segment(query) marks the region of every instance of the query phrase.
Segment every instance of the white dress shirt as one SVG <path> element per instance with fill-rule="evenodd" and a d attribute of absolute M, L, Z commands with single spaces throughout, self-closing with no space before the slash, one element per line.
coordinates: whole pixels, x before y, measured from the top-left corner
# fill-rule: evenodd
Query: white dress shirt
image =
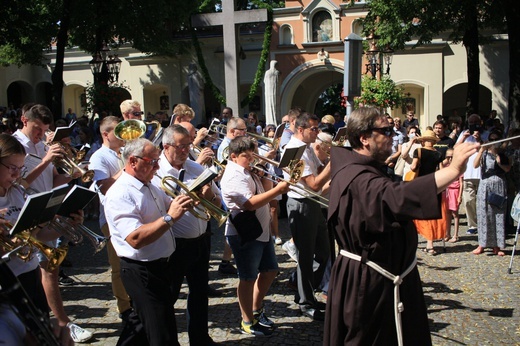
<path fill-rule="evenodd" d="M 17 130 L 13 135 L 24 147 L 27 155 L 24 163 L 29 173 L 42 161 L 31 157 L 29 154 L 35 155 L 41 159 L 45 156 L 47 150 L 45 144 L 41 141 L 35 145 L 21 130 Z M 30 186 L 32 188 L 39 192 L 43 192 L 52 190 L 54 177 L 54 166 L 51 162 L 45 169 L 33 182 Z"/>
<path fill-rule="evenodd" d="M 293 136 L 286 145 L 284 149 L 299 147 L 306 145 L 305 150 L 301 158 L 304 162 L 304 169 L 302 175 L 304 177 L 311 175 L 318 176 L 318 168 L 322 165 L 320 161 L 314 152 L 310 145 L 300 140 Z M 300 189 L 296 187 L 297 193 L 291 190 L 287 194 L 287 196 L 293 198 L 297 199 L 306 198 L 312 198 L 312 195 L 304 192 Z M 297 186 L 302 187 L 311 191 L 310 187 L 301 180 L 297 184 Z M 289 179 L 289 175 L 284 171 L 284 179 Z M 320 194 L 320 191 L 315 192 Z"/>
<path fill-rule="evenodd" d="M 176 238 L 196 238 L 205 233 L 207 226 L 207 221 L 198 218 L 188 211 L 183 216 L 180 220 L 176 221 L 173 227 L 173 231 Z M 183 180 L 182 182 L 189 187 L 193 181 L 206 169 L 199 164 L 193 161 L 188 159 L 183 165 L 182 169 L 185 171 Z M 160 167 L 157 173 L 160 177 L 173 176 L 177 178 L 179 177 L 180 170 L 178 170 L 171 165 L 163 153 L 161 153 L 160 162 Z M 160 186 L 161 179 L 156 176 L 153 180 L 152 183 L 158 187 Z M 214 183 L 212 183 L 212 190 L 217 196 L 220 192 Z M 196 210 L 199 211 L 203 209 L 199 208 Z M 183 191 L 181 188 L 181 194 Z"/>
<path fill-rule="evenodd" d="M 244 210 L 244 205 L 252 196 L 265 192 L 261 183 L 258 177 L 234 162 L 228 161 L 227 165 L 221 180 L 222 195 L 225 203 L 232 216 L 234 216 Z M 256 215 L 262 226 L 263 232 L 256 240 L 266 242 L 270 241 L 270 220 L 269 205 L 267 204 L 255 210 Z M 225 236 L 238 235 L 236 230 L 229 218 L 227 218 Z"/>
<path fill-rule="evenodd" d="M 97 185 L 97 181 L 103 180 L 114 176 L 120 169 L 119 163 L 120 161 L 119 157 L 115 151 L 104 145 L 93 153 L 90 159 L 89 169 L 94 171 L 94 175 L 93 180 Z M 100 208 L 99 223 L 100 227 L 106 224 L 106 220 L 104 207 L 105 203 L 105 196 L 102 192 L 98 190 L 98 193 L 100 201 Z"/>
<path fill-rule="evenodd" d="M 139 249 L 136 249 L 129 245 L 125 239 L 131 233 L 141 226 L 155 221 L 166 214 L 172 199 L 154 185 L 150 183 L 146 185 L 134 177 L 124 171 L 119 178 L 107 192 L 105 202 L 105 210 L 107 222 L 109 226 L 112 244 L 118 256 L 140 261 L 151 261 L 170 256 L 175 249 L 175 242 L 172 230 L 166 231 L 158 240 Z"/>

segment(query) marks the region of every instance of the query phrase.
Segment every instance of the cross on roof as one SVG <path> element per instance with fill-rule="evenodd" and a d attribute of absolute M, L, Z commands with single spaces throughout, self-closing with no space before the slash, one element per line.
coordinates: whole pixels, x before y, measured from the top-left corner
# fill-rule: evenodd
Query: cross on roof
<path fill-rule="evenodd" d="M 235 0 L 222 0 L 222 12 L 216 13 L 199 14 L 192 16 L 191 21 L 193 27 L 214 26 L 223 25 L 224 57 L 225 79 L 225 85 L 226 105 L 232 108 L 235 116 L 240 114 L 239 93 L 238 88 L 240 83 L 238 61 L 238 35 L 239 31 L 236 26 L 241 24 L 267 21 L 267 10 L 263 9 L 240 11 L 235 11 Z"/>

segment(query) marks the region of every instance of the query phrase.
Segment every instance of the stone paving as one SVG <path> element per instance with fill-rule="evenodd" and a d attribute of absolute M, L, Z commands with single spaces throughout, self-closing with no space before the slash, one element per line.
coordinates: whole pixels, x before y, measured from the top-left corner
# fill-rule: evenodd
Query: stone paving
<path fill-rule="evenodd" d="M 477 256 L 470 253 L 477 245 L 477 235 L 466 235 L 466 228 L 461 226 L 461 238 L 458 243 L 445 243 L 446 253 L 442 252 L 442 242 L 435 242 L 438 256 L 431 256 L 417 250 L 418 263 L 423 283 L 433 343 L 437 345 L 520 345 L 520 257 L 515 258 L 512 274 L 507 273 L 514 238 L 514 234 L 508 235 L 506 257 L 493 256 L 490 252 Z M 293 291 L 287 286 L 288 276 L 296 265 L 278 245 L 276 251 L 281 270 L 266 299 L 266 311 L 278 326 L 272 337 L 262 338 L 241 334 L 239 330 L 240 313 L 236 297 L 237 278 L 222 275 L 217 272 L 223 246 L 223 229 L 214 229 L 210 274 L 210 285 L 224 294 L 220 298 L 210 298 L 209 319 L 210 336 L 217 342 L 228 345 L 322 345 L 323 324 L 302 316 L 293 301 Z M 121 324 L 111 292 L 110 278 L 106 250 L 94 255 L 92 246 L 86 241 L 70 250 L 69 258 L 74 266 L 70 268 L 65 268 L 65 272 L 77 281 L 76 285 L 61 288 L 66 311 L 74 322 L 94 332 L 94 337 L 89 343 L 93 345 L 115 345 L 121 330 Z M 176 307 L 180 345 L 189 345 L 185 322 L 185 314 L 187 286 L 184 285 Z M 281 239 L 290 239 L 286 219 L 280 219 Z M 86 225 L 97 231 L 96 222 L 90 221 Z M 420 242 L 420 248 L 425 247 L 425 242 Z M 321 294 L 316 297 L 323 300 Z"/>

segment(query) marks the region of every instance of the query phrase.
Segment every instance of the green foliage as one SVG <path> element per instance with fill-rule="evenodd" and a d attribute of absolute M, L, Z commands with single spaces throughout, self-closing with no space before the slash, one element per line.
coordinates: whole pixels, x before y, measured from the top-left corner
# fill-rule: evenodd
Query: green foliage
<path fill-rule="evenodd" d="M 380 108 L 388 108 L 393 109 L 397 107 L 400 107 L 404 98 L 403 86 L 397 86 L 393 80 L 389 76 L 385 76 L 380 80 L 372 78 L 368 75 L 364 75 L 362 79 L 362 89 L 361 96 L 355 99 L 355 106 L 357 109 L 360 105 L 367 106 L 374 106 Z"/>
<path fill-rule="evenodd" d="M 320 116 L 328 114 L 333 114 L 336 112 L 344 113 L 345 108 L 342 104 L 342 96 L 343 84 L 339 83 L 330 86 L 322 92 L 319 97 L 316 106 L 315 113 Z"/>
<path fill-rule="evenodd" d="M 87 104 L 86 105 L 86 112 L 93 114 L 96 106 L 99 112 L 103 110 L 112 115 L 121 116 L 120 105 L 123 100 L 128 99 L 130 88 L 123 82 L 117 83 L 112 83 L 108 85 L 100 83 L 95 85 L 88 83 L 85 91 Z"/>

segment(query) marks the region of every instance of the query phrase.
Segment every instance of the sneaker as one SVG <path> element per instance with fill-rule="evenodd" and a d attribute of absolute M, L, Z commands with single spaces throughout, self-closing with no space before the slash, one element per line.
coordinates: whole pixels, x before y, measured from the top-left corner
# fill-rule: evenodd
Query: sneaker
<path fill-rule="evenodd" d="M 79 343 L 85 342 L 92 338 L 93 334 L 89 331 L 80 327 L 77 325 L 73 323 L 69 322 L 67 325 L 70 331 L 71 338 L 72 338 L 74 342 Z"/>
<path fill-rule="evenodd" d="M 469 234 L 477 234 L 478 232 L 476 228 L 471 228 L 469 229 L 468 229 L 466 233 Z"/>
<path fill-rule="evenodd" d="M 298 251 L 295 246 L 294 243 L 289 240 L 290 241 L 286 241 L 282 246 L 282 249 L 287 252 L 290 257 L 295 261 L 297 262 L 298 260 Z"/>
<path fill-rule="evenodd" d="M 253 312 L 254 319 L 257 320 L 260 325 L 269 328 L 273 328 L 275 324 L 272 320 L 270 320 L 265 314 L 263 306 L 260 310 L 254 311 Z"/>
<path fill-rule="evenodd" d="M 75 281 L 64 273 L 63 271 L 60 271 L 58 281 L 60 285 L 65 286 L 70 286 L 75 284 Z"/>
<path fill-rule="evenodd" d="M 235 275 L 237 274 L 237 270 L 233 265 L 231 262 L 221 262 L 220 266 L 219 264 L 218 272 L 222 274 L 231 275 Z"/>
<path fill-rule="evenodd" d="M 283 242 L 281 238 L 279 237 L 275 237 L 274 241 L 276 245 L 281 245 Z"/>
<path fill-rule="evenodd" d="M 271 336 L 273 332 L 270 328 L 265 327 L 259 324 L 259 322 L 255 319 L 251 324 L 247 323 L 247 324 L 242 320 L 240 329 L 242 334 L 250 334 L 256 336 Z"/>

